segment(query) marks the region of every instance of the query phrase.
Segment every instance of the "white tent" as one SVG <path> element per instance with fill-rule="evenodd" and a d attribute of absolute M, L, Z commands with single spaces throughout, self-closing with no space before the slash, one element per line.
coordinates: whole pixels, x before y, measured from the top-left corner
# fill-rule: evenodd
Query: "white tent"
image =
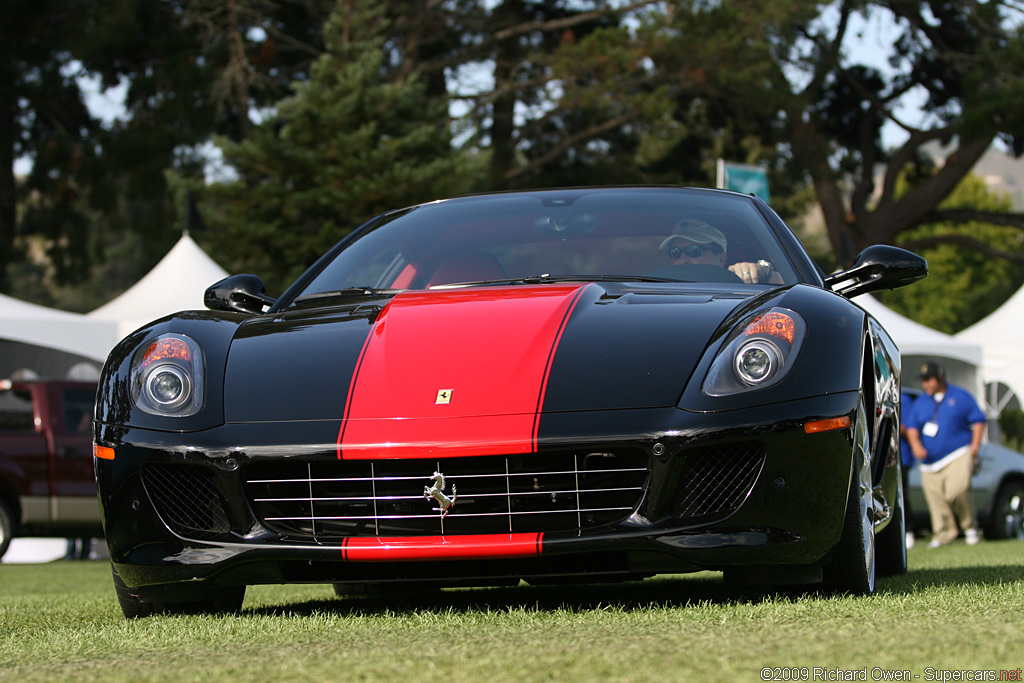
<path fill-rule="evenodd" d="M 1008 389 L 994 394 L 990 391 L 987 398 L 991 407 L 997 414 L 1016 396 L 1018 403 L 1024 402 L 1024 361 L 1021 354 L 1021 340 L 1024 335 L 1024 288 L 1021 288 L 1001 306 L 986 317 L 955 335 L 957 340 L 978 344 L 982 349 L 982 373 L 986 383 L 998 390 L 998 384 L 1003 384 Z"/>
<path fill-rule="evenodd" d="M 90 319 L 116 321 L 120 339 L 153 320 L 180 311 L 204 308 L 203 296 L 206 288 L 227 276 L 227 272 L 208 256 L 186 232 L 160 262 L 136 284 L 111 301 L 87 314 Z"/>
<path fill-rule="evenodd" d="M 111 322 L 40 306 L 0 294 L 0 378 L 8 377 L 14 370 L 27 369 L 42 377 L 65 378 L 72 372 L 79 372 L 86 366 L 93 367 L 95 376 L 118 338 L 117 325 Z"/>
<path fill-rule="evenodd" d="M 983 388 L 980 367 L 982 363 L 982 349 L 979 344 L 943 333 L 909 319 L 887 307 L 872 296 L 865 294 L 854 298 L 855 302 L 874 316 L 890 334 L 901 352 L 904 384 L 917 385 L 920 366 L 928 360 L 934 360 L 943 365 L 949 381 L 965 388 L 980 399 Z"/>

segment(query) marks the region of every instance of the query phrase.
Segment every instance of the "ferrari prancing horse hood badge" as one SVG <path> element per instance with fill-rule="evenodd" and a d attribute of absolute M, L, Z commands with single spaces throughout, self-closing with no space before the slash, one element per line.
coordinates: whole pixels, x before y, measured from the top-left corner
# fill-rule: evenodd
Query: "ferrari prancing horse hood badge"
<path fill-rule="evenodd" d="M 435 405 L 448 404 L 450 403 L 453 391 L 454 390 L 448 389 L 443 389 L 439 390 L 438 389 Z"/>
<path fill-rule="evenodd" d="M 455 502 L 457 498 L 457 492 L 456 487 L 453 483 L 452 490 L 452 494 L 450 498 L 442 492 L 446 485 L 445 477 L 441 472 L 435 471 L 430 478 L 434 486 L 425 486 L 423 497 L 428 500 L 432 498 L 438 502 L 439 507 L 433 509 L 440 512 L 443 519 L 448 513 L 450 508 Z"/>

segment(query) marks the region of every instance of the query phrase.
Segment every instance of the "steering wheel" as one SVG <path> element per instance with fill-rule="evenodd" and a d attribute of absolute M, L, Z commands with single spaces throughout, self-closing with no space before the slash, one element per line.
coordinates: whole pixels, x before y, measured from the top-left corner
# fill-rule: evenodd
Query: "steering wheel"
<path fill-rule="evenodd" d="M 647 276 L 687 282 L 742 283 L 742 279 L 727 268 L 709 264 L 670 264 L 645 273 Z"/>

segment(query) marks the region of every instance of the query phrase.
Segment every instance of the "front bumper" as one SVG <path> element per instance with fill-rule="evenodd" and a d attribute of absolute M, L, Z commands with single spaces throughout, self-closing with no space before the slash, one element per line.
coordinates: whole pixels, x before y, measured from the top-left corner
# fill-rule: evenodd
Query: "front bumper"
<path fill-rule="evenodd" d="M 546 415 L 537 455 L 524 456 L 360 462 L 372 475 L 353 474 L 336 455 L 337 422 L 230 424 L 202 432 L 170 433 L 100 424 L 97 441 L 115 451 L 113 460 L 96 460 L 97 482 L 111 559 L 126 585 L 144 587 L 199 581 L 217 585 L 305 582 L 366 582 L 426 580 L 465 584 L 570 576 L 582 580 L 710 570 L 817 567 L 827 561 L 840 536 L 852 472 L 853 428 L 807 435 L 802 426 L 810 420 L 847 415 L 857 424 L 857 391 L 741 410 L 701 415 L 671 408 Z M 458 481 L 458 499 L 444 516 L 424 491 L 435 468 Z M 407 496 L 386 488 L 407 479 Z M 370 495 L 346 488 L 359 479 Z M 592 455 L 597 465 L 579 463 Z"/>

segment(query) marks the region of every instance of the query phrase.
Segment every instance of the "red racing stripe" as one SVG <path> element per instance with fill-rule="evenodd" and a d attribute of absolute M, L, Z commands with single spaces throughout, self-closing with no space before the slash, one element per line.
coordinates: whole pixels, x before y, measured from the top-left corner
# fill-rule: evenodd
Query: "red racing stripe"
<path fill-rule="evenodd" d="M 344 560 L 355 562 L 489 559 L 531 556 L 539 556 L 542 552 L 542 533 L 518 533 L 512 534 L 417 537 L 354 537 L 346 539 L 342 551 Z"/>
<path fill-rule="evenodd" d="M 387 458 L 428 458 L 526 453 L 536 451 L 539 416 L 554 354 L 572 310 L 587 285 L 547 285 L 408 292 L 397 295 L 381 312 L 362 351 L 351 386 L 338 440 L 339 458 L 352 459 Z"/>

